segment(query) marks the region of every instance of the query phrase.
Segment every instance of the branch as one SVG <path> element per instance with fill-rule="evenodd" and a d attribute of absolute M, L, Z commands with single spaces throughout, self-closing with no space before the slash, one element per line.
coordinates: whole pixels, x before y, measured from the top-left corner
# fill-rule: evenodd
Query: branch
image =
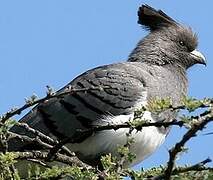
<path fill-rule="evenodd" d="M 182 127 L 185 122 L 182 121 L 178 121 L 174 120 L 170 122 L 161 121 L 153 122 L 147 122 L 144 120 L 142 120 L 135 125 L 133 124 L 130 123 L 132 122 L 128 122 L 121 124 L 111 124 L 103 126 L 96 126 L 89 129 L 83 130 L 79 130 L 79 132 L 83 133 L 87 132 L 88 133 L 96 132 L 106 130 L 112 130 L 112 129 L 116 131 L 117 130 L 121 128 L 133 128 L 139 131 L 144 127 L 148 127 L 152 126 L 159 127 L 168 127 L 174 125 L 172 126 L 177 126 Z M 134 120 L 133 121 L 134 123 Z"/>
<path fill-rule="evenodd" d="M 206 159 L 205 160 L 198 163 L 194 165 L 186 167 L 178 167 L 173 170 L 172 175 L 176 175 L 178 174 L 187 172 L 192 171 L 201 171 L 208 170 L 213 171 L 213 168 L 211 167 L 205 167 L 206 164 L 212 162 L 212 160 L 208 158 Z"/>
<path fill-rule="evenodd" d="M 198 172 L 199 171 L 213 171 L 213 167 L 206 167 L 205 165 L 208 163 L 212 162 L 211 159 L 208 158 L 200 162 L 190 166 L 182 167 L 177 167 L 172 171 L 172 175 L 178 175 L 182 173 L 185 173 L 194 171 Z M 165 175 L 165 173 L 162 174 L 157 176 L 151 177 L 148 179 L 153 180 L 161 180 L 166 178 Z"/>
<path fill-rule="evenodd" d="M 12 132 L 8 132 L 9 138 L 8 136 L 8 140 L 14 139 L 18 139 L 22 141 L 22 142 L 31 143 L 35 143 L 40 146 L 47 149 L 52 149 L 50 148 L 54 147 L 49 144 L 44 142 L 38 137 L 32 138 L 28 136 L 24 135 L 17 134 Z"/>
<path fill-rule="evenodd" d="M 137 125 L 132 125 L 132 124 L 128 122 L 121 124 L 114 124 L 110 125 L 98 126 L 92 127 L 88 129 L 77 129 L 76 131 L 77 135 L 79 132 L 81 135 L 81 136 L 66 138 L 61 141 L 53 147 L 50 151 L 48 158 L 49 160 L 53 157 L 55 153 L 59 151 L 62 147 L 63 146 L 68 143 L 74 143 L 79 142 L 79 139 L 81 139 L 85 136 L 86 138 L 88 134 L 91 134 L 99 131 L 108 130 L 115 130 L 115 131 L 121 128 L 126 128 L 135 129 L 139 131 L 141 131 L 143 127 L 148 127 L 152 126 L 159 127 L 168 127 L 174 125 L 181 127 L 183 126 L 184 122 L 182 121 L 178 121 L 174 120 L 170 122 L 162 122 L 164 121 L 156 122 L 147 122 L 143 120 L 140 121 L 142 122 Z"/>
<path fill-rule="evenodd" d="M 192 128 L 187 131 L 179 142 L 175 144 L 175 146 L 171 149 L 169 151 L 169 160 L 167 164 L 167 168 L 165 171 L 165 180 L 170 180 L 173 170 L 173 168 L 175 164 L 175 160 L 177 156 L 177 154 L 183 150 L 183 148 L 187 141 L 189 141 L 192 137 L 196 136 L 196 134 L 198 131 L 203 129 L 209 122 L 213 121 L 213 110 L 211 109 L 210 111 L 206 111 L 202 114 L 199 116 L 193 118 L 196 120 L 196 123 L 193 124 Z"/>
<path fill-rule="evenodd" d="M 55 145 L 59 143 L 59 141 L 57 140 L 55 140 L 39 131 L 34 129 L 34 128 L 29 127 L 29 125 L 25 123 L 21 123 L 17 122 L 16 125 L 23 128 L 28 132 L 33 133 L 35 136 L 40 138 L 40 140 L 45 142 L 49 144 L 49 145 L 53 145 L 51 146 L 52 148 L 54 144 Z M 72 156 L 74 155 L 67 147 L 63 146 L 60 148 L 68 155 Z M 20 138 L 24 136 L 19 135 Z M 42 145 L 44 144 L 39 144 Z"/>
<path fill-rule="evenodd" d="M 34 159 L 37 160 L 39 159 L 45 162 L 49 162 L 47 160 L 48 152 L 44 151 L 31 151 L 27 152 L 13 152 L 15 155 L 15 159 L 18 160 L 30 160 Z M 86 169 L 93 169 L 92 167 L 86 164 L 81 161 L 76 157 L 71 157 L 58 153 L 57 152 L 54 156 L 54 160 L 58 161 L 59 162 L 67 164 L 71 166 L 74 165 L 85 168 Z"/>

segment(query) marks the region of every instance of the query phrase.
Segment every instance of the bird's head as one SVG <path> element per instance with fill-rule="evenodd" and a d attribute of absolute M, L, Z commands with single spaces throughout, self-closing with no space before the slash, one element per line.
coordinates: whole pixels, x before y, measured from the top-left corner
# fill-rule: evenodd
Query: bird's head
<path fill-rule="evenodd" d="M 145 38 L 140 41 L 136 47 L 132 52 L 129 57 L 128 61 L 139 61 L 146 62 L 159 65 L 176 64 L 186 69 L 190 67 L 195 64 L 205 64 L 206 66 L 205 58 L 200 52 L 196 50 L 198 43 L 197 37 L 190 27 L 184 26 L 178 23 L 170 17 L 160 10 L 158 11 L 147 5 L 143 5 L 139 8 L 138 15 L 138 23 L 142 25 L 147 29 L 151 31 Z"/>

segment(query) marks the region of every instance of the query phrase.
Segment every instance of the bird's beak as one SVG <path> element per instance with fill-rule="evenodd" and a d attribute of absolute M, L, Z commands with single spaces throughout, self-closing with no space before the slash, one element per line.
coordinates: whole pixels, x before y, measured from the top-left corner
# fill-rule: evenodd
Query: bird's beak
<path fill-rule="evenodd" d="M 203 54 L 197 50 L 196 49 L 190 53 L 193 58 L 195 59 L 198 64 L 202 64 L 206 66 L 206 60 Z"/>

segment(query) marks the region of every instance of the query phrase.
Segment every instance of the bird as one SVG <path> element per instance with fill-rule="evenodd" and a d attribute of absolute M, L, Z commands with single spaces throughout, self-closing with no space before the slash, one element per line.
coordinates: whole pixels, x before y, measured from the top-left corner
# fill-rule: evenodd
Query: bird
<path fill-rule="evenodd" d="M 111 154 L 114 156 L 118 156 L 117 147 L 125 144 L 127 140 L 127 133 L 130 132 L 128 128 L 111 129 L 94 132 L 84 135 L 81 131 L 95 127 L 120 124 L 134 121 L 134 117 L 135 111 L 145 106 L 154 99 L 158 98 L 161 99 L 170 98 L 172 106 L 177 106 L 181 105 L 183 96 L 187 96 L 188 83 L 187 74 L 187 70 L 194 65 L 199 64 L 207 65 L 204 55 L 197 50 L 198 42 L 197 36 L 190 27 L 181 24 L 167 15 L 161 10 L 157 10 L 146 4 L 139 6 L 138 15 L 138 24 L 150 33 L 141 39 L 129 55 L 126 61 L 97 67 L 87 71 L 78 76 L 62 88 L 56 92 L 56 95 L 64 92 L 68 89 L 89 89 L 86 91 L 78 91 L 59 97 L 52 98 L 38 104 L 32 110 L 18 121 L 22 123 L 26 123 L 31 127 L 59 141 L 66 138 L 77 139 L 77 141 L 67 143 L 66 147 L 76 154 L 78 158 L 89 165 L 96 166 L 100 163 L 100 159 L 102 155 Z M 135 129 L 131 130 L 131 136 L 134 140 L 130 147 L 130 151 L 137 156 L 132 162 L 126 162 L 126 166 L 130 167 L 141 162 L 155 152 L 164 141 L 171 128 L 150 126 L 151 127 L 143 127 L 140 131 Z M 164 111 L 158 114 L 145 110 L 141 118 L 153 122 L 157 122 L 162 121 L 169 122 L 173 120 L 177 117 L 178 112 L 169 110 Z M 16 140 L 9 142 L 9 151 L 17 151 L 35 148 L 34 145 Z M 15 125 L 9 130 L 18 134 L 26 135 L 30 133 L 20 127 Z"/>

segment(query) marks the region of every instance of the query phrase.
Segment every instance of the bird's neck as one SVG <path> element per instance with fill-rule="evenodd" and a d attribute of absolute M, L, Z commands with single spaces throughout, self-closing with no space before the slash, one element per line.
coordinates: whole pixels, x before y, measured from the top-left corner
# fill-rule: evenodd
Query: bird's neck
<path fill-rule="evenodd" d="M 175 74 L 179 76 L 183 76 L 182 77 L 187 79 L 187 75 L 186 71 L 187 69 L 181 65 L 177 63 L 175 63 L 169 64 L 171 63 L 163 65 L 163 67 L 169 70 Z"/>
<path fill-rule="evenodd" d="M 159 50 L 158 47 L 153 47 L 155 48 L 154 50 L 148 49 L 147 50 L 146 46 L 142 46 L 140 43 L 130 54 L 128 60 L 130 62 L 141 62 L 153 65 L 163 66 L 168 65 L 172 63 L 170 58 L 162 51 Z"/>
<path fill-rule="evenodd" d="M 173 75 L 177 78 L 178 82 L 181 82 L 181 87 L 182 85 L 183 89 L 185 89 L 184 95 L 187 95 L 188 84 L 187 73 L 187 69 L 181 65 L 177 64 L 168 64 L 163 67 L 165 68 L 173 74 L 175 74 Z"/>

